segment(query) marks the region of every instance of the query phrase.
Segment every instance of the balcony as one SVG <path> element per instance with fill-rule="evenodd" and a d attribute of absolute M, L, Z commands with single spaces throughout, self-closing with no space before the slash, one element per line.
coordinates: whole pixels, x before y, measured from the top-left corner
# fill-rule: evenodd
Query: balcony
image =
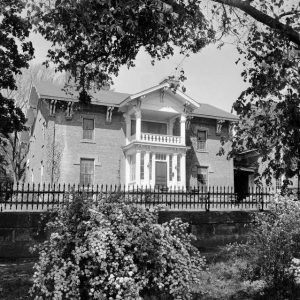
<path fill-rule="evenodd" d="M 139 140 L 137 139 L 135 134 L 131 136 L 130 141 L 130 142 L 137 141 L 149 143 L 154 144 L 174 145 L 182 145 L 180 136 L 166 135 L 161 134 L 145 133 L 141 133 L 141 137 Z"/>
<path fill-rule="evenodd" d="M 181 145 L 181 137 L 177 136 L 170 135 L 166 135 L 147 133 L 141 133 L 141 141 L 143 142 L 159 144 L 176 145 Z"/>

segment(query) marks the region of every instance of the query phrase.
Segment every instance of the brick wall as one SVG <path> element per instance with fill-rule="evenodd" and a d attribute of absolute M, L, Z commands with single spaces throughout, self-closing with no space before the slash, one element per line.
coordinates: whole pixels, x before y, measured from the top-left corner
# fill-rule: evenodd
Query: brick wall
<path fill-rule="evenodd" d="M 80 111 L 76 112 L 71 120 L 66 120 L 63 113 L 59 113 L 56 118 L 56 141 L 61 143 L 63 148 L 63 156 L 61 160 L 61 176 L 60 181 L 67 184 L 79 184 L 80 174 L 80 158 L 92 158 L 95 162 L 95 169 L 94 184 L 124 184 L 124 156 L 121 148 L 125 143 L 124 127 L 123 116 L 115 111 L 113 114 L 111 123 L 106 123 L 106 110 L 102 107 L 93 107 L 87 111 Z M 82 123 L 84 117 L 95 119 L 94 140 L 88 141 L 82 139 Z"/>
<path fill-rule="evenodd" d="M 228 136 L 229 121 L 224 123 L 220 134 L 216 134 L 216 119 L 195 118 L 192 119 L 190 128 L 187 134 L 187 143 L 191 148 L 187 154 L 187 183 L 191 186 L 197 186 L 197 166 L 208 167 L 208 180 L 210 186 L 219 186 L 234 187 L 233 159 L 228 160 L 226 155 L 218 156 L 217 154 L 221 146 L 220 140 L 221 136 Z M 198 129 L 207 131 L 207 146 L 206 151 L 201 151 L 197 150 L 197 140 L 196 133 Z M 230 145 L 226 145 L 226 149 L 229 149 Z"/>

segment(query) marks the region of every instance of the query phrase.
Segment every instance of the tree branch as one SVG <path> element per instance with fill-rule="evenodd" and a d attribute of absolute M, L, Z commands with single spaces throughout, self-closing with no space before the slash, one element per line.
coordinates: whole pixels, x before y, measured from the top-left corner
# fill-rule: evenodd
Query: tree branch
<path fill-rule="evenodd" d="M 211 1 L 222 4 L 237 8 L 261 23 L 264 24 L 273 29 L 278 30 L 284 35 L 292 42 L 295 43 L 300 49 L 300 33 L 296 31 L 291 27 L 287 25 L 282 23 L 277 19 L 270 16 L 260 11 L 254 7 L 250 5 L 251 1 L 249 0 L 211 0 Z"/>

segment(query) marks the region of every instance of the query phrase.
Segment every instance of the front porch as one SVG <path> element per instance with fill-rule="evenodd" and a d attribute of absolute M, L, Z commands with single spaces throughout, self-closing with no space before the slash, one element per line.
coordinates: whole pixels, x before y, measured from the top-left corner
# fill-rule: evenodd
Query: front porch
<path fill-rule="evenodd" d="M 170 82 L 162 82 L 161 84 L 150 89 L 129 97 L 121 103 L 119 110 L 123 112 L 126 124 L 125 145 L 123 148 L 126 163 L 125 170 L 125 183 L 127 187 L 134 188 L 138 186 L 153 188 L 158 186 L 170 188 L 178 190 L 184 190 L 186 185 L 186 125 L 187 117 L 199 104 L 178 90 L 174 92 L 170 87 Z"/>
<path fill-rule="evenodd" d="M 157 145 L 150 145 L 139 143 L 134 143 L 126 152 L 126 186 L 130 189 L 141 187 L 154 189 L 155 187 L 168 188 L 174 190 L 185 190 L 186 182 L 186 147 L 179 147 L 177 148 L 169 146 L 165 147 Z"/>

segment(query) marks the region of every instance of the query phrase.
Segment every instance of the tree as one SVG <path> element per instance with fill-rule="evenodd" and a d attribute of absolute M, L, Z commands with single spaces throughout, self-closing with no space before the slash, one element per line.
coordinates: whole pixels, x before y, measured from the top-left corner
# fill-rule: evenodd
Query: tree
<path fill-rule="evenodd" d="M 14 100 L 3 96 L 3 89 L 16 90 L 16 84 L 14 76 L 21 73 L 21 68 L 25 68 L 28 67 L 28 61 L 33 57 L 33 48 L 31 42 L 26 41 L 30 31 L 31 25 L 28 19 L 22 17 L 21 13 L 25 6 L 24 2 L 17 0 L 2 0 L 0 8 L 0 67 L 1 71 L 0 76 L 0 144 L 5 146 L 9 140 L 11 133 L 15 137 L 16 132 L 20 132 L 26 129 L 25 125 L 26 119 L 21 109 L 15 105 Z"/>
<path fill-rule="evenodd" d="M 18 134 L 16 131 L 12 134 L 8 134 L 4 137 L 3 135 L 3 141 L 0 145 L 0 157 L 1 163 L 0 168 L 1 168 L 0 172 L 4 174 L 8 181 L 13 182 L 19 182 L 25 179 L 26 163 L 28 148 L 27 143 L 22 143 L 19 138 Z"/>
<path fill-rule="evenodd" d="M 233 106 L 240 117 L 240 123 L 235 127 L 236 133 L 232 139 L 233 149 L 228 155 L 233 156 L 238 152 L 251 149 L 255 149 L 260 155 L 265 167 L 259 179 L 266 178 L 269 183 L 274 176 L 278 178 L 284 174 L 286 178 L 285 184 L 288 184 L 288 179 L 299 173 L 300 159 L 300 124 L 299 120 L 300 114 L 299 110 L 300 78 L 299 52 L 300 46 L 300 14 L 299 5 L 288 5 L 281 1 L 262 1 L 258 4 L 254 1 L 221 1 L 220 2 L 243 3 L 243 11 L 262 22 L 264 26 L 254 23 L 238 20 L 241 25 L 241 21 L 247 29 L 247 38 L 238 42 L 238 49 L 245 68 L 242 75 L 249 86 L 239 97 Z M 260 12 L 250 5 L 254 3 L 261 8 Z M 241 8 L 240 4 L 235 6 Z M 260 17 L 264 14 L 264 18 Z"/>
<path fill-rule="evenodd" d="M 31 18 L 38 30 L 45 38 L 54 44 L 48 53 L 49 60 L 55 63 L 58 71 L 67 70 L 75 80 L 80 91 L 80 98 L 83 102 L 89 100 L 87 92 L 92 86 L 99 88 L 111 82 L 111 75 L 117 75 L 121 65 L 134 66 L 134 61 L 139 50 L 143 47 L 153 60 L 166 58 L 174 53 L 174 46 L 180 47 L 182 53 L 187 53 L 188 51 L 197 52 L 207 44 L 213 37 L 213 32 L 209 27 L 198 7 L 198 0 L 180 1 L 171 5 L 166 2 L 158 1 L 97 1 L 83 0 L 74 2 L 65 0 L 48 2 L 31 0 Z"/>

